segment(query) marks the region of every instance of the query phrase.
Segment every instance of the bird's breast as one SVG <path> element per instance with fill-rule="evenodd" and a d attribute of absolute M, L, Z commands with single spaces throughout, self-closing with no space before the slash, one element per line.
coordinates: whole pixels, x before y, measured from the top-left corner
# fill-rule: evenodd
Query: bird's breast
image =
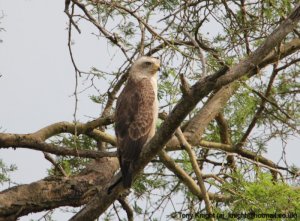
<path fill-rule="evenodd" d="M 157 90 L 158 92 L 157 83 L 157 79 L 155 78 L 151 78 L 151 84 L 153 88 L 155 95 L 155 99 L 153 103 L 153 120 L 151 129 L 149 134 L 149 138 L 147 139 L 151 139 L 154 136 L 156 128 L 156 125 L 158 117 L 158 107 Z"/>

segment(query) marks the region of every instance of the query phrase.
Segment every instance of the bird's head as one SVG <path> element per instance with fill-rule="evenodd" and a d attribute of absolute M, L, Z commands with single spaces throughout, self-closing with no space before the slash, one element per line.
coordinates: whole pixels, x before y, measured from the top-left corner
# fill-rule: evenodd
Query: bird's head
<path fill-rule="evenodd" d="M 144 56 L 142 57 L 141 57 L 134 62 L 130 70 L 130 73 L 131 77 L 136 78 L 145 78 L 145 77 L 149 78 L 156 77 L 157 70 L 158 72 L 160 68 L 160 60 L 157 58 L 145 56 Z"/>

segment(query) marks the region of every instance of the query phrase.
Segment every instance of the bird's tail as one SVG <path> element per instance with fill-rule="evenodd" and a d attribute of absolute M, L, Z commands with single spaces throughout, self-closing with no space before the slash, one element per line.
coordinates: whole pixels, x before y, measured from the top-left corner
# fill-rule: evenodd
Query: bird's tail
<path fill-rule="evenodd" d="M 122 181 L 124 188 L 130 188 L 132 183 L 132 174 L 129 170 L 127 172 L 126 170 L 126 174 L 125 172 L 124 174 L 122 170 Z"/>
<path fill-rule="evenodd" d="M 132 183 L 132 176 L 131 167 L 130 169 L 131 162 L 129 161 L 123 160 L 121 163 L 122 180 L 122 181 L 124 188 L 130 188 Z"/>
<path fill-rule="evenodd" d="M 130 161 L 121 161 L 121 169 L 122 177 L 121 177 L 113 184 L 108 188 L 108 194 L 110 194 L 115 187 L 122 181 L 123 187 L 126 188 L 130 188 L 132 183 L 132 174 L 130 166 Z"/>

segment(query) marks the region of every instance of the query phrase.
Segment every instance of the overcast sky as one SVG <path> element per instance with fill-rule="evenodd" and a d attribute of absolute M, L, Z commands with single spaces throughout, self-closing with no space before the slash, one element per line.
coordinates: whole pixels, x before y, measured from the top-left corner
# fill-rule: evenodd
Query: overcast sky
<path fill-rule="evenodd" d="M 4 75 L 0 79 L 0 123 L 1 131 L 12 133 L 30 133 L 50 124 L 61 121 L 73 121 L 74 99 L 72 95 L 74 91 L 74 72 L 68 52 L 67 43 L 67 18 L 64 12 L 64 1 L 60 0 L 51 1 L 41 0 L 0 0 L 0 11 L 6 16 L 1 21 L 1 27 L 5 28 L 6 32 L 0 32 L 0 37 L 3 41 L 0 45 L 0 74 Z M 74 47 L 74 54 L 81 70 L 88 70 L 93 66 L 108 70 L 118 63 L 118 58 L 113 62 L 108 58 L 116 52 L 109 50 L 105 42 L 97 40 L 95 36 L 91 35 L 92 29 L 90 25 L 81 26 L 83 35 L 76 34 L 76 39 Z M 11 179 L 18 183 L 29 183 L 44 178 L 50 165 L 43 157 L 42 153 L 25 149 L 0 150 L 0 157 L 7 164 L 14 164 L 18 165 L 18 171 L 12 174 Z M 78 118 L 84 121 L 89 119 L 85 116 L 97 117 L 100 111 L 99 107 L 87 98 L 93 91 L 89 91 L 79 95 L 79 101 Z M 299 156 L 299 139 L 294 139 L 289 142 L 286 150 L 288 161 L 293 163 L 300 167 Z M 270 143 L 267 156 L 277 162 L 281 155 L 281 143 L 277 140 Z M 38 214 L 25 217 L 19 220 L 26 221 L 30 218 L 37 218 L 42 215 Z M 60 212 L 54 217 L 58 220 L 66 220 Z M 107 85 L 102 85 L 103 92 Z M 0 190 L 7 187 L 0 186 Z"/>
<path fill-rule="evenodd" d="M 72 121 L 74 110 L 74 84 L 75 80 L 73 67 L 68 53 L 67 42 L 67 18 L 63 11 L 64 7 L 64 1 L 28 0 L 0 0 L 0 11 L 6 16 L 1 21 L 1 27 L 5 28 L 6 32 L 0 32 L 0 37 L 3 41 L 0 45 L 0 73 L 3 75 L 0 79 L 0 122 L 1 132 L 18 133 L 30 133 L 50 124 L 61 121 Z M 7 164 L 14 164 L 18 165 L 18 171 L 12 174 L 11 179 L 18 183 L 27 183 L 44 178 L 50 165 L 41 152 L 25 149 L 11 150 L 0 150 L 0 157 Z M 90 27 L 83 27 L 83 34 L 77 37 L 74 46 L 74 54 L 81 70 L 88 70 L 94 65 L 105 69 L 110 64 L 107 53 L 113 53 L 108 50 L 106 45 L 91 35 Z M 100 108 L 86 97 L 93 92 L 89 91 L 79 95 L 78 119 L 89 120 L 86 116 L 97 117 L 100 112 Z M 24 221 L 30 217 L 40 218 L 41 214 L 20 219 Z M 0 186 L 1 190 L 5 187 Z"/>

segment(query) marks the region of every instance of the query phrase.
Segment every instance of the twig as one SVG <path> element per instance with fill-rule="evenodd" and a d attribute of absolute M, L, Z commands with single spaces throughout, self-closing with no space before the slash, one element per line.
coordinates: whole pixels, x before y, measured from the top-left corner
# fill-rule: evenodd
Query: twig
<path fill-rule="evenodd" d="M 179 165 L 169 156 L 165 150 L 163 150 L 158 153 L 158 155 L 160 159 L 167 168 L 171 171 L 186 185 L 190 192 L 196 196 L 200 199 L 203 199 L 203 195 L 201 191 L 199 186 Z M 229 201 L 230 197 L 228 196 L 211 193 L 208 193 L 210 199 L 217 200 L 223 202 Z"/>
<path fill-rule="evenodd" d="M 222 143 L 232 145 L 231 139 L 230 132 L 228 125 L 228 124 L 222 113 L 219 113 L 215 118 L 220 129 L 220 135 L 221 141 Z M 236 168 L 234 157 L 230 155 L 227 155 L 227 161 L 229 165 L 230 163 L 231 168 L 234 169 Z"/>
<path fill-rule="evenodd" d="M 285 65 L 282 66 L 277 68 L 276 71 L 278 72 L 283 70 L 296 63 L 300 62 L 300 58 L 296 59 L 295 59 Z"/>
<path fill-rule="evenodd" d="M 140 43 L 139 47 L 140 45 L 139 53 L 139 57 L 144 55 L 145 41 L 145 29 L 144 25 L 140 22 L 139 21 L 139 25 L 141 32 L 141 38 Z"/>
<path fill-rule="evenodd" d="M 134 220 L 133 217 L 133 210 L 126 199 L 127 198 L 123 198 L 121 196 L 118 200 L 122 207 L 126 212 L 128 220 L 128 221 L 132 221 Z"/>
<path fill-rule="evenodd" d="M 74 91 L 75 103 L 74 111 L 73 115 L 75 127 L 74 140 L 76 152 L 78 147 L 77 145 L 78 141 L 77 143 L 77 117 L 78 101 L 78 97 L 77 93 L 78 87 L 78 74 L 79 76 L 81 75 L 75 63 L 74 58 L 72 52 L 71 44 L 72 28 L 72 17 L 74 13 L 74 2 L 72 5 L 72 10 L 69 22 L 68 40 L 68 46 L 70 55 L 75 71 L 75 87 Z"/>
<path fill-rule="evenodd" d="M 208 214 L 213 214 L 212 204 L 211 204 L 208 193 L 206 190 L 206 189 L 203 178 L 202 173 L 198 164 L 196 155 L 191 146 L 187 141 L 184 136 L 180 128 L 180 127 L 176 130 L 176 134 L 180 142 L 187 152 L 191 161 L 192 166 L 196 175 L 201 192 L 205 203 L 205 207 Z M 212 216 L 211 219 L 213 221 L 215 220 Z"/>
<path fill-rule="evenodd" d="M 102 1 L 98 0 L 97 3 L 100 4 L 116 8 L 117 9 L 120 11 L 126 12 L 136 19 L 139 23 L 143 24 L 144 27 L 153 35 L 154 39 L 158 39 L 162 41 L 167 45 L 175 50 L 176 50 L 185 56 L 189 57 L 189 55 L 177 48 L 175 48 L 171 42 L 167 40 L 159 34 L 146 22 L 133 11 L 114 2 L 110 3 L 106 1 Z M 71 0 L 75 3 L 81 8 L 84 7 L 83 5 L 79 6 L 80 2 L 79 4 L 77 0 Z M 88 17 L 90 18 L 88 19 L 94 19 L 92 18 Z M 130 62 L 129 58 L 128 59 Z"/>
<path fill-rule="evenodd" d="M 239 142 L 237 143 L 236 148 L 238 148 L 242 147 L 245 143 L 248 137 L 255 126 L 262 113 L 265 109 L 266 108 L 265 106 L 266 102 L 268 102 L 273 106 L 279 110 L 284 114 L 285 114 L 287 118 L 291 119 L 291 117 L 284 111 L 274 102 L 268 99 L 271 93 L 272 86 L 278 73 L 277 68 L 277 64 L 276 62 L 273 66 L 273 70 L 267 87 L 266 91 L 264 95 L 252 88 L 249 89 L 256 94 L 262 99 L 260 105 L 260 106 L 257 110 L 252 120 L 243 136 Z M 249 88 L 246 84 L 245 82 L 244 84 Z"/>
<path fill-rule="evenodd" d="M 183 30 L 183 32 L 191 41 L 198 50 L 198 55 L 201 61 L 202 67 L 202 76 L 207 76 L 206 60 L 202 49 L 198 43 L 187 31 Z"/>
<path fill-rule="evenodd" d="M 87 9 L 84 4 L 81 3 L 77 0 L 72 0 L 72 2 L 78 6 L 85 14 L 91 23 L 93 23 L 102 34 L 109 40 L 114 44 L 119 47 L 128 61 L 130 61 L 129 57 L 128 56 L 124 47 L 120 44 L 119 37 L 110 33 L 98 23 L 92 15 Z"/>
<path fill-rule="evenodd" d="M 67 173 L 65 171 L 60 164 L 56 162 L 54 158 L 49 154 L 45 152 L 43 152 L 45 159 L 47 159 L 49 162 L 53 164 L 55 168 L 56 168 L 62 173 L 64 177 L 68 177 Z"/>
<path fill-rule="evenodd" d="M 261 167 L 264 167 L 270 170 L 280 174 L 280 175 L 283 179 L 283 176 L 281 172 L 279 170 L 269 166 L 261 163 L 257 161 L 253 160 L 250 159 L 237 154 L 232 154 L 236 157 L 252 163 L 257 165 Z"/>
<path fill-rule="evenodd" d="M 242 18 L 241 21 L 243 32 L 244 37 L 246 46 L 246 51 L 248 56 L 251 53 L 249 41 L 248 36 L 248 29 L 246 28 L 247 26 L 246 9 L 245 4 L 245 0 L 241 0 L 241 6 L 240 6 Z"/>
<path fill-rule="evenodd" d="M 253 93 L 254 92 L 256 94 L 262 99 L 266 101 L 272 105 L 274 107 L 284 114 L 288 119 L 292 119 L 292 117 L 281 108 L 274 102 L 269 99 L 269 98 L 262 94 L 258 91 L 254 90 L 256 89 L 251 89 Z"/>
<path fill-rule="evenodd" d="M 189 84 L 183 74 L 178 75 L 180 76 L 181 83 L 180 88 L 183 94 L 183 96 L 190 97 L 191 95 L 191 88 Z"/>
<path fill-rule="evenodd" d="M 69 10 L 70 0 L 65 0 L 65 9 L 64 11 L 69 18 L 70 23 L 75 27 L 79 34 L 81 34 L 81 31 L 78 26 L 74 21 L 73 18 L 74 8 L 74 4 L 72 4 L 72 16 L 69 12 Z"/>
<path fill-rule="evenodd" d="M 115 205 L 115 203 L 113 203 L 113 208 L 117 216 L 119 221 L 122 221 L 120 217 L 117 209 Z"/>

